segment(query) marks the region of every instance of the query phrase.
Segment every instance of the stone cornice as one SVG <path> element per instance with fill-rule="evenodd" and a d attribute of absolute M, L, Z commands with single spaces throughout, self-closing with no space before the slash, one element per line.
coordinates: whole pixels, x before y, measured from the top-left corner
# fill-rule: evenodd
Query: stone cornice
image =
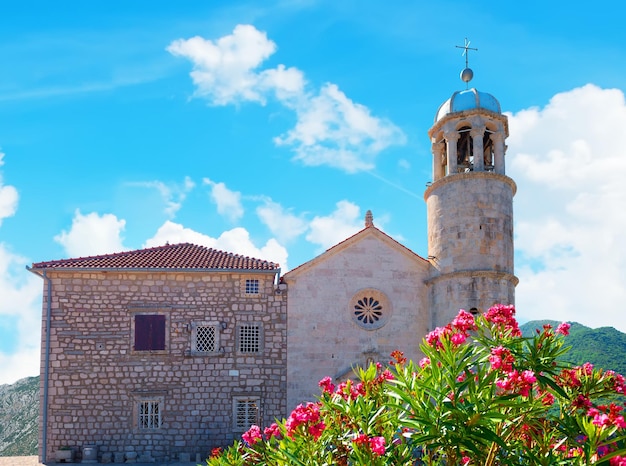
<path fill-rule="evenodd" d="M 424 199 L 427 200 L 431 193 L 436 189 L 450 183 L 473 179 L 483 179 L 498 180 L 507 184 L 511 187 L 513 196 L 516 194 L 517 187 L 515 182 L 508 176 L 492 172 L 482 172 L 474 171 L 467 173 L 459 173 L 445 176 L 434 182 L 427 188 L 424 194 Z"/>
<path fill-rule="evenodd" d="M 436 133 L 442 129 L 449 121 L 469 121 L 474 116 L 488 117 L 498 121 L 503 124 L 504 133 L 508 136 L 509 132 L 508 123 L 508 119 L 506 115 L 488 110 L 484 108 L 475 108 L 447 114 L 434 124 L 428 132 L 429 137 L 432 139 Z"/>
<path fill-rule="evenodd" d="M 502 279 L 512 282 L 516 287 L 520 280 L 514 275 L 507 272 L 503 272 L 486 270 L 463 270 L 439 275 L 428 279 L 423 282 L 428 285 L 429 285 L 445 279 L 455 279 L 464 277 L 471 278 L 479 278 Z"/>

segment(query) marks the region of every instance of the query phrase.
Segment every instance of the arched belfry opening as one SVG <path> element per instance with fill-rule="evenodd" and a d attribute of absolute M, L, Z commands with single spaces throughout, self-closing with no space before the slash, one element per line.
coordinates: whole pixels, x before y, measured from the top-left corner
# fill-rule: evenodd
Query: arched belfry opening
<path fill-rule="evenodd" d="M 483 151 L 484 167 L 485 171 L 494 171 L 495 167 L 494 158 L 494 145 L 491 137 L 492 133 L 488 129 L 483 137 Z"/>
<path fill-rule="evenodd" d="M 508 134 L 508 122 L 505 116 L 501 114 L 499 104 L 495 98 L 488 94 L 480 92 L 475 89 L 457 92 L 440 107 L 435 119 L 435 123 L 429 132 L 432 142 L 433 164 L 433 182 L 444 177 L 460 173 L 491 172 L 505 175 L 504 159 L 506 148 L 504 142 Z"/>
<path fill-rule="evenodd" d="M 467 126 L 463 126 L 458 130 L 459 134 L 459 138 L 457 142 L 457 168 L 460 173 L 472 171 L 474 163 L 473 144 L 471 133 L 470 135 L 471 127 Z"/>

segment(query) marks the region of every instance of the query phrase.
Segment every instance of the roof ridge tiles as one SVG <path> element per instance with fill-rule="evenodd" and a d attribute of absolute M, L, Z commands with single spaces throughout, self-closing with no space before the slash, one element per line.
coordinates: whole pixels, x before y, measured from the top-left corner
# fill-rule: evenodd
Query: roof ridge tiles
<path fill-rule="evenodd" d="M 279 270 L 279 264 L 268 261 L 191 243 L 185 242 L 184 243 L 168 244 L 146 248 L 106 254 L 33 263 L 33 268 L 37 269 L 46 268 L 111 268 L 128 269 L 132 268 L 147 269 L 153 268 L 178 269 L 231 269 L 254 270 Z"/>

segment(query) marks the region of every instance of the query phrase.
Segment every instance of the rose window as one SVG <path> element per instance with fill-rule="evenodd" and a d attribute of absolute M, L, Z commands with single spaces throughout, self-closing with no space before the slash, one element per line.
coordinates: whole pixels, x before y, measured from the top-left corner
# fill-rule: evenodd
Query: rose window
<path fill-rule="evenodd" d="M 366 289 L 360 291 L 353 296 L 350 302 L 350 311 L 353 321 L 362 328 L 370 330 L 375 330 L 385 325 L 391 312 L 389 301 L 384 293 L 375 289 Z"/>
<path fill-rule="evenodd" d="M 357 320 L 361 321 L 366 324 L 373 324 L 381 318 L 382 314 L 382 306 L 379 301 L 372 297 L 366 297 L 357 300 L 357 303 L 354 307 L 355 310 L 354 313 L 357 319 Z"/>

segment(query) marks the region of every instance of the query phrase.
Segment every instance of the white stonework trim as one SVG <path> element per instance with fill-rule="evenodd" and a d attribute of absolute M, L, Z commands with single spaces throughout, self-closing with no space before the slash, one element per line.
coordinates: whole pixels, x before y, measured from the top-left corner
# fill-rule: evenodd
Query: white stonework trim
<path fill-rule="evenodd" d="M 132 392 L 131 397 L 133 405 L 132 410 L 132 426 L 135 431 L 140 432 L 148 432 L 157 430 L 162 428 L 164 423 L 165 395 L 166 391 L 148 391 L 144 392 Z"/>
<path fill-rule="evenodd" d="M 516 194 L 517 187 L 514 180 L 505 175 L 489 171 L 481 171 L 483 172 L 474 171 L 467 173 L 462 173 L 450 174 L 432 183 L 424 192 L 424 199 L 427 200 L 434 190 L 447 184 L 467 179 L 472 179 L 474 180 L 480 178 L 492 180 L 496 179 L 508 184 L 511 188 L 513 196 Z"/>
<path fill-rule="evenodd" d="M 215 355 L 219 354 L 220 346 L 221 323 L 216 321 L 203 321 L 199 322 L 191 322 L 191 356 L 202 356 Z"/>
<path fill-rule="evenodd" d="M 495 280 L 505 280 L 511 283 L 516 287 L 520 280 L 515 276 L 506 272 L 475 270 L 467 270 L 465 271 L 458 271 L 437 276 L 428 279 L 423 282 L 426 284 L 432 284 L 444 279 L 454 279 L 463 277 L 474 278 L 489 278 Z"/>

